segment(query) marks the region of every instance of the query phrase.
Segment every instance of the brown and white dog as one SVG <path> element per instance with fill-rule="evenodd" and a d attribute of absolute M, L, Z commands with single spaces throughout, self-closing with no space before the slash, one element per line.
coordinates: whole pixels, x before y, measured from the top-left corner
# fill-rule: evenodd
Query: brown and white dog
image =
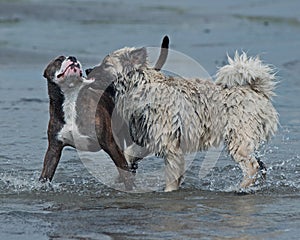
<path fill-rule="evenodd" d="M 82 151 L 88 151 L 95 152 L 102 149 L 111 157 L 118 169 L 121 181 L 123 181 L 127 190 L 131 189 L 133 185 L 132 172 L 136 171 L 128 165 L 121 147 L 126 137 L 126 133 L 113 134 L 112 123 L 112 114 L 115 106 L 114 101 L 114 90 L 112 82 L 116 79 L 107 69 L 107 65 L 101 64 L 87 71 L 88 78 L 83 77 L 83 71 L 80 62 L 73 56 L 66 57 L 60 56 L 50 62 L 46 68 L 43 76 L 47 79 L 49 99 L 49 108 L 50 118 L 48 126 L 48 148 L 44 158 L 44 163 L 42 172 L 40 178 L 41 181 L 51 181 L 53 177 L 61 156 L 62 151 L 65 146 L 70 146 Z M 166 59 L 168 52 L 169 40 L 167 36 L 163 40 L 161 47 L 161 53 L 154 68 L 160 70 Z M 123 126 L 124 123 L 121 118 L 114 117 L 113 121 L 119 121 L 118 126 Z M 120 139 L 115 138 L 120 135 Z"/>

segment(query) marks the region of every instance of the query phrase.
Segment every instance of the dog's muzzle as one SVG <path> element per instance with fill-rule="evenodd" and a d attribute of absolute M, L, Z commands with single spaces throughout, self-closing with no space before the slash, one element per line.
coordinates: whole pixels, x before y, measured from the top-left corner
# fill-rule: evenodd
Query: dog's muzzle
<path fill-rule="evenodd" d="M 81 77 L 82 77 L 82 72 L 80 63 L 77 61 L 76 57 L 72 56 L 69 56 L 63 63 L 63 67 L 61 72 L 57 75 L 57 78 L 62 78 L 69 75 L 77 75 Z"/>
<path fill-rule="evenodd" d="M 77 63 L 77 61 L 76 57 L 72 56 L 69 56 L 67 59 L 75 63 Z"/>

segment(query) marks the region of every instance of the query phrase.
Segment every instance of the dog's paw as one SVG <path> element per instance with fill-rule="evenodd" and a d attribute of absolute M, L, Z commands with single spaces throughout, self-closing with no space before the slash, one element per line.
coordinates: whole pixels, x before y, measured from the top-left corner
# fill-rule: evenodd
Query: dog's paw
<path fill-rule="evenodd" d="M 139 163 L 135 162 L 133 163 L 132 163 L 130 167 L 130 171 L 135 174 L 137 169 L 138 169 L 138 164 Z"/>
<path fill-rule="evenodd" d="M 266 165 L 258 158 L 257 157 L 257 161 L 259 165 L 259 169 L 261 173 L 264 180 L 266 179 L 267 169 Z"/>
<path fill-rule="evenodd" d="M 175 183 L 167 184 L 164 190 L 164 192 L 170 192 L 178 190 L 179 187 L 177 182 L 173 182 Z"/>

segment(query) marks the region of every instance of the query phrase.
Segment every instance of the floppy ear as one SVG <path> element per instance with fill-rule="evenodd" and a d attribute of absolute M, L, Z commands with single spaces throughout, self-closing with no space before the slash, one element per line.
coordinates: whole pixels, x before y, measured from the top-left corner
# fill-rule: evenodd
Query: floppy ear
<path fill-rule="evenodd" d="M 48 72 L 48 68 L 45 68 L 44 72 L 43 73 L 43 77 L 47 79 L 49 75 Z"/>
<path fill-rule="evenodd" d="M 146 66 L 147 60 L 147 53 L 146 48 L 142 47 L 144 48 L 139 48 L 134 50 L 130 52 L 130 59 L 134 67 L 134 68 L 138 69 L 144 66 Z"/>
<path fill-rule="evenodd" d="M 56 70 L 59 69 L 62 63 L 65 59 L 67 57 L 63 56 L 60 56 L 50 62 L 47 66 L 44 71 L 43 76 L 44 77 L 49 80 L 53 79 L 55 74 Z"/>
<path fill-rule="evenodd" d="M 54 66 L 54 60 L 50 62 L 45 69 L 43 75 L 43 77 L 49 80 L 54 76 L 51 75 L 54 75 L 55 70 L 53 64 Z"/>

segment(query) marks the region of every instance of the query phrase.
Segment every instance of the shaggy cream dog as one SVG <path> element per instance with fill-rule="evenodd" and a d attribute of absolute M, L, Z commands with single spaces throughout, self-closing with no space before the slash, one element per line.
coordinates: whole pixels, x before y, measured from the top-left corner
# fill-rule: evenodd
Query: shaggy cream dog
<path fill-rule="evenodd" d="M 275 85 L 275 75 L 273 70 L 270 66 L 263 63 L 258 57 L 250 58 L 243 52 L 240 56 L 237 52 L 233 59 L 228 57 L 229 64 L 219 69 L 216 75 L 216 82 L 200 79 L 186 79 L 166 76 L 159 72 L 146 68 L 147 54 L 145 49 L 124 48 L 111 54 L 104 59 L 108 71 L 115 75 L 116 105 L 119 112 L 129 124 L 132 138 L 136 144 L 126 149 L 127 158 L 130 164 L 134 163 L 136 155 L 140 158 L 149 153 L 154 153 L 165 160 L 166 184 L 165 191 L 172 191 L 178 189 L 185 170 L 184 154 L 204 150 L 224 142 L 230 154 L 243 170 L 244 178 L 240 187 L 245 188 L 254 183 L 256 176 L 261 164 L 255 157 L 254 153 L 262 142 L 266 141 L 276 132 L 278 123 L 278 114 L 271 102 Z"/>

